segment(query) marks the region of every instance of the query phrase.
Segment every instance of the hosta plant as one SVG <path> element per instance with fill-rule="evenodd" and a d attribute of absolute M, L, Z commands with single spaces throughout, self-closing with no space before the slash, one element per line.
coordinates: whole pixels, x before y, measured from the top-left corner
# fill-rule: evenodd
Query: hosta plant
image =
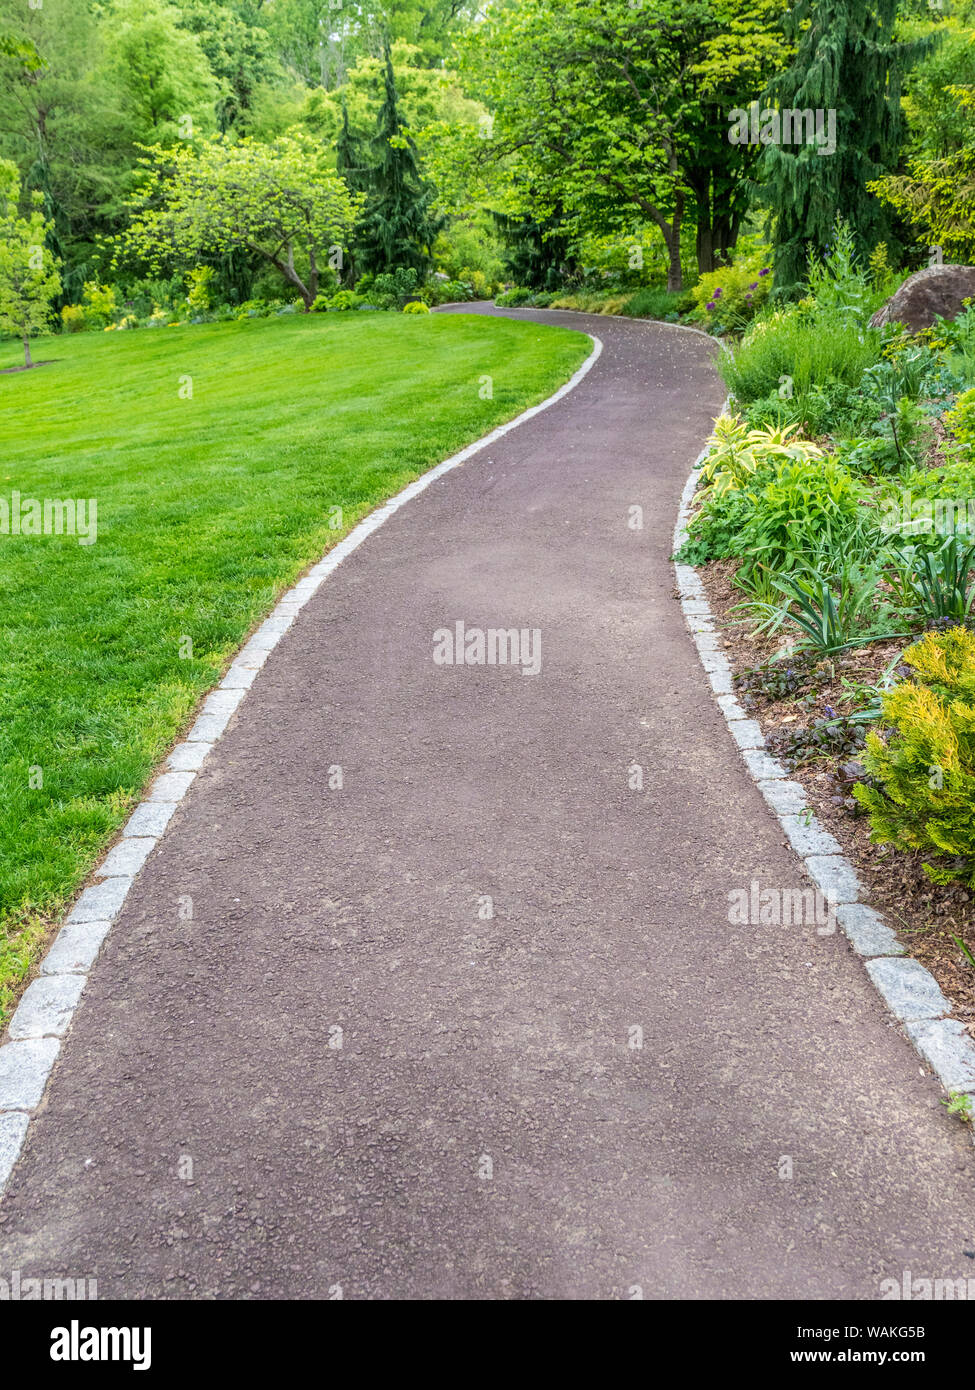
<path fill-rule="evenodd" d="M 730 490 L 740 489 L 762 468 L 775 462 L 794 461 L 805 463 L 823 457 L 823 451 L 809 440 L 798 438 L 798 425 L 768 427 L 749 430 L 745 422 L 736 416 L 726 414 L 717 419 L 709 442 L 710 452 L 701 467 L 698 500 L 704 501 L 708 494 L 719 496 Z"/>

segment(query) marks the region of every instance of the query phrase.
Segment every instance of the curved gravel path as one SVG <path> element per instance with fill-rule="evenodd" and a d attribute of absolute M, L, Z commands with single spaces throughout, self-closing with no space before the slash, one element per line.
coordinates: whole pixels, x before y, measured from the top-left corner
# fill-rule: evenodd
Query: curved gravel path
<path fill-rule="evenodd" d="M 106 1297 L 529 1298 L 726 1297 L 877 1298 L 880 1279 L 974 1275 L 973 1149 L 840 935 L 818 937 L 812 929 L 729 925 L 728 892 L 750 885 L 799 887 L 799 864 L 746 772 L 706 684 L 674 593 L 669 548 L 680 492 L 723 396 L 705 339 L 652 323 L 539 313 L 531 317 L 597 332 L 606 345 L 600 361 L 570 396 L 441 479 L 391 518 L 329 578 L 276 649 L 135 884 L 99 958 L 0 1212 L 0 1273 L 93 1275 Z M 540 631 L 541 671 L 528 677 L 516 665 L 436 665 L 433 633 L 461 621 L 471 628 Z M 643 767 L 643 791 L 628 787 L 632 765 Z"/>

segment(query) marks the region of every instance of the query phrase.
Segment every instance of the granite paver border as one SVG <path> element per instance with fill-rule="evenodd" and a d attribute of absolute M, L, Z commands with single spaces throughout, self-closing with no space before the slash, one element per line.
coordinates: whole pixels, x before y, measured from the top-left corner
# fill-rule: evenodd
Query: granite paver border
<path fill-rule="evenodd" d="M 947 1092 L 969 1095 L 975 1113 L 975 1044 L 958 1021 L 948 1017 L 951 1007 L 930 971 L 909 957 L 881 915 L 860 900 L 864 891 L 852 863 L 806 805 L 806 794 L 800 783 L 790 780 L 784 766 L 768 752 L 758 722 L 748 717 L 734 694 L 731 665 L 719 644 L 717 623 L 696 568 L 674 560 L 678 598 L 716 700 L 748 770 L 813 882 L 825 893 L 833 894 L 837 921 L 887 1006 Z M 684 543 L 699 477 L 698 469 L 710 450 L 706 446 L 694 463 L 682 495 L 674 536 L 675 555 Z"/>

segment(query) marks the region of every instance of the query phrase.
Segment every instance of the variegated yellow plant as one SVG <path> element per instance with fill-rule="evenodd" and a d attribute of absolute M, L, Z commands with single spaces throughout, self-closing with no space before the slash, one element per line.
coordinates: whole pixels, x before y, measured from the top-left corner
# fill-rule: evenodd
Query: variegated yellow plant
<path fill-rule="evenodd" d="M 709 495 L 719 496 L 743 488 L 758 470 L 770 463 L 778 461 L 808 463 L 824 458 L 823 450 L 810 441 L 798 437 L 799 425 L 778 426 L 752 430 L 737 416 L 723 414 L 714 423 L 714 429 L 709 441 L 710 451 L 701 467 L 698 501 Z"/>

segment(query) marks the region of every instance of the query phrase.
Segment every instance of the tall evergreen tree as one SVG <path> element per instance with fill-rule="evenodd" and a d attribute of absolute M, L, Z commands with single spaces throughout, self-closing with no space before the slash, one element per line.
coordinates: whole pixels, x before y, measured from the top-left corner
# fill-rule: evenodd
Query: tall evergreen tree
<path fill-rule="evenodd" d="M 445 220 L 432 210 L 436 190 L 423 179 L 419 171 L 416 147 L 400 114 L 388 38 L 385 43 L 385 91 L 373 144 L 375 159 L 368 176 L 368 201 L 357 244 L 357 258 L 363 270 L 374 273 L 387 272 L 399 267 L 413 268 L 423 275 L 431 265 L 431 247 Z"/>
<path fill-rule="evenodd" d="M 517 285 L 538 290 L 552 290 L 562 284 L 570 267 L 570 243 L 564 235 L 560 235 L 560 209 L 555 216 L 539 222 L 531 217 L 519 217 L 497 212 L 492 214 L 499 231 L 506 242 L 505 266 Z"/>
<path fill-rule="evenodd" d="M 342 106 L 342 124 L 336 142 L 336 171 L 353 193 L 369 194 L 371 171 L 364 143 L 352 129 L 350 124 L 347 104 L 343 97 Z M 340 280 L 348 286 L 352 286 L 358 277 L 359 271 L 358 257 L 354 246 L 345 250 Z"/>
<path fill-rule="evenodd" d="M 786 26 L 798 45 L 794 63 L 770 82 L 765 98 L 781 110 L 835 112 L 836 149 L 824 154 L 814 142 L 792 147 L 770 142 L 765 150 L 765 196 L 775 216 L 775 277 L 777 289 L 788 292 L 805 279 L 810 255 L 823 253 L 839 215 L 851 226 L 861 256 L 889 234 L 889 218 L 879 203 L 866 192 L 866 184 L 897 165 L 901 76 L 919 54 L 924 42 L 900 43 L 893 41 L 898 0 L 798 0 L 787 15 Z"/>

